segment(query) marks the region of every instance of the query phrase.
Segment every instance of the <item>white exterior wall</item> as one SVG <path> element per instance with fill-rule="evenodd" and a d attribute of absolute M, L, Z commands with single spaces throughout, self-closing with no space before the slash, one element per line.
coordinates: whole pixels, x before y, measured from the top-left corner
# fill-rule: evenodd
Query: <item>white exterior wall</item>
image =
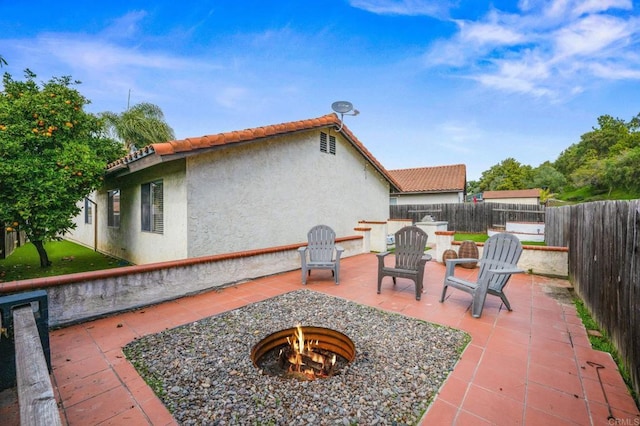
<path fill-rule="evenodd" d="M 64 238 L 93 249 L 95 243 L 94 234 L 95 236 L 96 206 L 92 205 L 93 212 L 92 223 L 90 224 L 85 224 L 85 217 L 84 200 L 77 203 L 77 206 L 81 208 L 80 214 L 72 219 L 76 226 L 76 228 L 64 235 Z M 88 198 L 95 202 L 97 198 L 97 193 L 95 192 L 88 196 Z"/>
<path fill-rule="evenodd" d="M 392 195 L 392 197 L 397 199 L 397 205 L 427 204 L 461 203 L 463 202 L 463 192 L 448 192 L 446 193 L 418 194 L 406 194 Z"/>
<path fill-rule="evenodd" d="M 517 204 L 521 204 L 536 205 L 540 204 L 538 198 L 525 197 L 523 198 L 503 198 L 489 199 L 485 199 L 482 201 L 489 203 L 496 203 Z"/>
<path fill-rule="evenodd" d="M 108 181 L 105 188 L 91 198 L 98 203 L 98 251 L 138 264 L 142 264 L 170 260 L 187 258 L 186 224 L 187 211 L 184 161 L 176 161 L 169 164 L 162 164 L 132 175 L 128 175 Z M 163 183 L 163 213 L 164 229 L 163 234 L 141 231 L 141 184 L 162 179 Z M 120 228 L 107 227 L 107 190 L 120 189 Z M 79 227 L 70 234 L 64 237 L 70 240 L 78 242 L 89 247 L 93 247 L 93 225 L 84 225 L 84 211 L 75 219 Z"/>
<path fill-rule="evenodd" d="M 338 237 L 354 235 L 358 220 L 387 221 L 389 206 L 389 184 L 371 165 L 368 161 L 338 134 L 323 130 L 336 136 L 336 155 L 320 152 L 320 131 L 314 131 L 276 138 L 268 141 L 227 148 L 187 158 L 188 222 L 188 256 L 193 257 L 276 246 L 304 242 L 308 231 L 314 225 L 325 224 L 333 228 Z"/>

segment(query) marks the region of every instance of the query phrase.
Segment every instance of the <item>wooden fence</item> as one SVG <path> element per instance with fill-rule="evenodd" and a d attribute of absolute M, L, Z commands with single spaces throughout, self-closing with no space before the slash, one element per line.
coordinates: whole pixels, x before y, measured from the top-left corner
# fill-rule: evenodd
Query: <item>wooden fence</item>
<path fill-rule="evenodd" d="M 514 204 L 480 203 L 390 206 L 390 219 L 410 219 L 417 223 L 426 215 L 431 215 L 435 220 L 448 222 L 448 229 L 461 232 L 485 232 L 489 228 L 503 227 L 507 221 L 545 222 L 545 243 L 550 246 L 569 247 L 569 279 L 595 319 L 611 338 L 629 371 L 635 392 L 640 393 L 640 304 L 640 200 L 629 201 L 609 201 L 586 203 L 570 206 L 544 208 L 545 206 Z"/>
<path fill-rule="evenodd" d="M 485 232 L 490 228 L 504 228 L 507 221 L 526 222 L 545 222 L 545 207 L 540 205 L 493 203 L 479 202 L 481 203 L 460 203 L 417 205 L 398 205 L 390 206 L 390 219 L 410 219 L 414 222 L 420 222 L 425 215 L 430 215 L 435 221 L 448 221 L 448 230 L 462 232 Z"/>
<path fill-rule="evenodd" d="M 568 206 L 547 208 L 547 230 L 551 229 L 550 236 L 569 247 L 569 277 L 576 291 L 581 297 L 598 323 L 610 336 L 630 372 L 634 390 L 640 394 L 640 320 L 640 200 L 632 201 L 612 201 L 594 202 Z"/>
<path fill-rule="evenodd" d="M 7 231 L 5 227 L 0 226 L 0 259 L 4 259 L 7 257 L 18 247 L 25 241 L 25 237 L 24 232 L 19 233 L 15 231 Z"/>
<path fill-rule="evenodd" d="M 545 219 L 545 243 L 550 246 L 554 246 L 567 247 L 569 241 L 571 216 L 569 206 L 563 207 L 551 207 L 546 210 Z"/>

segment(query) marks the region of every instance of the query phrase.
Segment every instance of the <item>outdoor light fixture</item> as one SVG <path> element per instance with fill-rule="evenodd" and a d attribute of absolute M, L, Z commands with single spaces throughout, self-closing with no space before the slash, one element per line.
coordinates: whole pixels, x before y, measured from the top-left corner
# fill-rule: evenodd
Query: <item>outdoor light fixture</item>
<path fill-rule="evenodd" d="M 341 119 L 340 127 L 336 130 L 340 132 L 343 126 L 343 119 L 344 115 L 350 115 L 355 116 L 359 114 L 359 111 L 356 109 L 354 109 L 352 103 L 347 101 L 337 101 L 332 103 L 331 107 L 335 112 L 340 114 L 340 121 Z"/>

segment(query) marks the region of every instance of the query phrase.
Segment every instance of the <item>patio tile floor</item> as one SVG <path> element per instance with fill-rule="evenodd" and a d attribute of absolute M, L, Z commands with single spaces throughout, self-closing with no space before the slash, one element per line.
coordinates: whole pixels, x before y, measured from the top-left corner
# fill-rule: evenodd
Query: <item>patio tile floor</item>
<path fill-rule="evenodd" d="M 568 281 L 524 274 L 513 276 L 506 291 L 515 311 L 507 312 L 496 297 L 488 296 L 482 318 L 471 318 L 469 295 L 449 289 L 447 301 L 439 303 L 445 266 L 433 261 L 426 265 L 424 292 L 420 301 L 416 301 L 412 281 L 400 279 L 394 289 L 391 279 L 384 279 L 381 295 L 376 294 L 377 262 L 374 254 L 364 254 L 342 260 L 340 285 L 334 285 L 330 271 L 313 271 L 306 287 L 302 287 L 299 270 L 253 280 L 232 286 L 52 331 L 50 337 L 53 371 L 52 377 L 64 424 L 72 425 L 174 425 L 175 420 L 123 356 L 122 347 L 134 339 L 294 290 L 304 288 L 466 331 L 472 338 L 462 357 L 422 419 L 421 424 L 517 424 L 534 425 L 551 423 L 572 425 L 640 424 L 640 414 L 623 381 L 611 356 L 591 349 L 584 329 L 573 306 L 555 298 L 547 290 L 551 287 L 568 287 Z M 596 371 L 587 361 L 597 362 L 605 367 L 600 371 L 607 397 L 617 422 L 607 422 L 608 410 Z M 474 275 L 475 270 L 460 270 L 462 274 Z"/>

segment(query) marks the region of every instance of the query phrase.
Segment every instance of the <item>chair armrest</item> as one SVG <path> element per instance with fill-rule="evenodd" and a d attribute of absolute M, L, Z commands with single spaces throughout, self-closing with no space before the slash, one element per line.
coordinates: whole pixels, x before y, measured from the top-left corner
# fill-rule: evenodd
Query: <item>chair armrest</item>
<path fill-rule="evenodd" d="M 303 247 L 299 247 L 298 250 L 299 253 L 302 254 L 306 252 L 308 248 L 307 246 Z"/>
<path fill-rule="evenodd" d="M 453 277 L 455 274 L 455 265 L 463 263 L 476 262 L 478 261 L 478 259 L 472 258 L 457 258 L 455 259 L 446 259 L 446 263 L 445 280 L 449 277 Z"/>
<path fill-rule="evenodd" d="M 525 271 L 521 269 L 517 268 L 514 268 L 510 269 L 490 269 L 487 271 L 493 274 L 510 274 L 525 273 Z"/>
<path fill-rule="evenodd" d="M 472 258 L 458 258 L 454 259 L 446 259 L 446 264 L 452 264 L 454 265 L 462 263 L 478 262 L 479 260 L 480 259 Z"/>
<path fill-rule="evenodd" d="M 339 245 L 335 245 L 334 247 L 336 251 L 336 261 L 339 261 L 340 258 L 342 253 L 344 252 L 344 248 L 343 247 Z"/>
<path fill-rule="evenodd" d="M 389 251 L 385 251 L 386 252 L 377 253 L 376 255 L 378 260 L 378 264 L 379 272 L 385 265 L 385 257 L 391 253 Z"/>
<path fill-rule="evenodd" d="M 419 262 L 419 264 L 420 268 L 424 267 L 426 263 L 427 262 L 431 260 L 432 260 L 432 256 L 428 254 L 424 254 L 421 258 Z"/>

